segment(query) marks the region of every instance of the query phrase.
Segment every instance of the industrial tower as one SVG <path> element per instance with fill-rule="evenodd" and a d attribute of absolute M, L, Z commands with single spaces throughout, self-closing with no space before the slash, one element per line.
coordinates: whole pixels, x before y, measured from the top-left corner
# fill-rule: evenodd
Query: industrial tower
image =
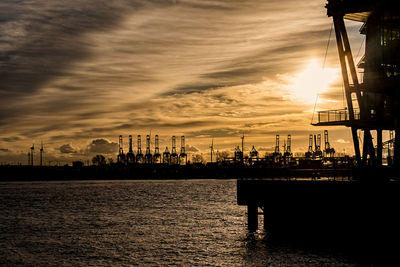
<path fill-rule="evenodd" d="M 176 146 L 176 136 L 172 136 L 172 147 L 170 157 L 170 164 L 179 164 L 179 157 L 177 153 Z"/>
<path fill-rule="evenodd" d="M 335 153 L 335 149 L 334 148 L 330 146 L 328 132 L 328 130 L 324 130 L 324 139 L 325 147 L 324 151 L 325 157 L 333 158 Z"/>
<path fill-rule="evenodd" d="M 161 156 L 159 148 L 159 136 L 157 135 L 155 135 L 155 149 L 153 157 L 153 162 L 156 163 L 160 163 L 161 159 Z"/>
<path fill-rule="evenodd" d="M 259 156 L 259 152 L 256 150 L 254 145 L 253 144 L 251 151 L 250 150 L 250 155 L 249 160 L 252 161 L 254 160 L 258 160 Z"/>
<path fill-rule="evenodd" d="M 119 138 L 119 150 L 117 158 L 117 162 L 121 164 L 125 164 L 125 155 L 123 151 L 123 142 L 122 135 L 120 135 Z"/>
<path fill-rule="evenodd" d="M 164 152 L 163 153 L 163 157 L 162 162 L 165 164 L 170 164 L 171 160 L 171 156 L 170 158 L 171 155 L 168 149 L 168 147 L 166 147 Z"/>
<path fill-rule="evenodd" d="M 213 139 L 212 137 L 212 142 L 210 148 L 209 146 L 210 150 L 210 161 L 212 164 L 213 160 L 214 146 L 213 142 Z"/>
<path fill-rule="evenodd" d="M 244 137 L 245 139 L 244 132 L 241 138 L 242 142 L 241 143 L 241 162 L 243 165 L 244 161 Z"/>
<path fill-rule="evenodd" d="M 44 151 L 43 146 L 43 142 L 41 142 L 40 155 L 40 166 L 43 166 L 43 149 Z"/>
<path fill-rule="evenodd" d="M 145 159 L 145 163 L 150 164 L 152 164 L 152 161 L 153 157 L 151 153 L 150 142 L 150 135 L 146 135 L 146 148 Z"/>
<path fill-rule="evenodd" d="M 276 135 L 276 143 L 274 153 L 272 155 L 275 163 L 276 163 L 280 162 L 281 158 L 282 154 L 281 156 L 279 145 L 279 135 Z"/>
<path fill-rule="evenodd" d="M 183 162 L 186 166 L 187 162 L 187 156 L 185 148 L 185 136 L 181 136 L 181 148 L 179 156 L 179 164 L 183 164 Z M 183 161 L 184 158 L 184 163 Z"/>
<path fill-rule="evenodd" d="M 34 143 L 30 149 L 31 150 L 30 155 L 30 165 L 33 166 L 34 164 Z"/>
<path fill-rule="evenodd" d="M 292 157 L 291 144 L 291 136 L 290 133 L 287 137 L 287 140 L 283 155 L 284 165 L 285 163 L 285 165 L 289 163 Z"/>
<path fill-rule="evenodd" d="M 235 146 L 234 157 L 234 161 L 237 162 L 242 162 L 243 157 L 243 153 L 238 145 L 236 148 Z"/>
<path fill-rule="evenodd" d="M 315 150 L 313 154 L 313 157 L 316 158 L 320 158 L 324 155 L 323 154 L 321 150 L 321 134 L 316 134 L 318 135 L 314 135 L 314 140 Z"/>
<path fill-rule="evenodd" d="M 133 150 L 133 148 L 132 135 L 129 135 L 129 151 L 126 155 L 126 160 L 127 164 L 131 164 L 135 163 L 135 156 Z"/>
<path fill-rule="evenodd" d="M 137 150 L 136 159 L 136 163 L 143 163 L 143 158 L 144 158 L 141 148 L 141 135 L 138 135 L 137 138 Z"/>
<path fill-rule="evenodd" d="M 326 6 L 328 16 L 333 18 L 338 51 L 347 104 L 347 108 L 343 110 L 318 111 L 318 122 L 312 124 L 319 126 L 343 125 L 351 128 L 357 166 L 364 166 L 369 165 L 382 166 L 383 131 L 394 131 L 394 163 L 395 167 L 400 167 L 400 10 L 396 1 L 382 0 L 329 0 Z M 357 75 L 357 71 L 353 58 L 345 25 L 343 19 L 347 19 L 364 23 L 360 30 L 361 34 L 365 35 L 365 49 L 364 54 L 357 66 L 363 75 L 360 82 Z M 358 131 L 363 132 L 362 155 L 359 140 Z M 372 135 L 376 133 L 376 150 L 374 145 Z"/>

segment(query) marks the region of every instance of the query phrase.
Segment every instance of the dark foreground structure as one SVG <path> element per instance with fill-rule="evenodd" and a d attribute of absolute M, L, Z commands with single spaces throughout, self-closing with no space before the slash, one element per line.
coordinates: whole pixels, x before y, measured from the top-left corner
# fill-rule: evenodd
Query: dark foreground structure
<path fill-rule="evenodd" d="M 35 181 L 58 180 L 80 180 L 103 179 L 109 180 L 118 179 L 139 179 L 143 180 L 158 179 L 234 179 L 243 178 L 258 179 L 263 178 L 286 179 L 291 179 L 313 177 L 316 179 L 323 177 L 329 177 L 332 179 L 350 179 L 354 171 L 352 168 L 324 168 L 314 169 L 312 168 L 304 169 L 284 167 L 276 168 L 278 167 L 259 166 L 259 167 L 237 164 L 222 165 L 212 164 L 205 165 L 201 164 L 176 165 L 160 164 L 135 164 L 127 166 L 125 165 L 115 164 L 113 165 L 89 166 L 81 166 L 77 167 L 69 166 L 26 166 L 6 165 L 0 166 L 0 181 Z"/>
<path fill-rule="evenodd" d="M 320 246 L 332 247 L 336 250 L 340 249 L 362 259 L 369 263 L 380 264 L 392 264 L 400 262 L 398 257 L 400 232 L 400 220 L 398 214 L 398 210 L 400 202 L 400 181 L 392 181 L 372 182 L 351 180 L 343 181 L 338 181 L 323 179 L 314 181 L 310 179 L 288 181 L 267 179 L 260 180 L 240 179 L 237 183 L 237 204 L 247 206 L 248 228 L 251 233 L 259 228 L 259 215 L 262 214 L 264 231 L 269 235 L 270 240 L 288 241 L 292 244 L 303 243 Z"/>
<path fill-rule="evenodd" d="M 334 232 L 338 229 L 346 230 L 355 234 L 359 231 L 368 235 L 379 226 L 384 226 L 381 230 L 391 226 L 399 229 L 398 208 L 400 201 L 400 181 L 371 182 L 348 180 L 337 180 L 321 179 L 317 180 L 305 179 L 288 180 L 266 179 L 238 179 L 237 184 L 237 201 L 239 205 L 246 205 L 248 209 L 248 227 L 250 231 L 258 230 L 258 215 L 263 213 L 264 229 L 272 231 L 282 229 L 287 232 L 301 232 L 313 231 Z"/>
<path fill-rule="evenodd" d="M 264 229 L 272 236 L 277 236 L 281 239 L 287 237 L 293 240 L 311 240 L 333 242 L 345 247 L 357 250 L 365 257 L 373 258 L 373 263 L 393 266 L 400 261 L 397 254 L 400 248 L 400 220 L 398 214 L 400 202 L 400 181 L 392 178 L 400 177 L 400 17 L 399 1 L 354 0 L 329 0 L 326 6 L 328 15 L 333 21 L 347 102 L 347 108 L 340 110 L 319 111 L 315 125 L 320 126 L 342 125 L 350 128 L 352 133 L 356 159 L 356 165 L 353 170 L 352 179 L 344 181 L 323 179 L 286 180 L 266 179 L 261 180 L 241 179 L 237 181 L 237 204 L 247 206 L 248 214 L 248 228 L 252 233 L 258 229 L 258 215 L 263 213 Z M 365 53 L 358 65 L 362 75 L 358 75 L 350 47 L 349 39 L 347 35 L 344 19 L 363 22 L 360 33 L 365 35 Z M 381 162 L 384 148 L 388 150 L 388 161 L 391 171 L 385 172 Z M 385 130 L 390 138 L 386 141 L 382 141 Z M 362 132 L 362 143 L 359 136 Z M 377 139 L 374 143 L 374 133 Z"/>
<path fill-rule="evenodd" d="M 318 120 L 314 125 L 321 126 L 342 125 L 350 128 L 352 133 L 355 153 L 358 166 L 374 165 L 375 166 L 382 166 L 382 153 L 385 145 L 389 147 L 394 146 L 393 164 L 399 167 L 400 163 L 400 7 L 398 1 L 390 0 L 329 0 L 326 6 L 328 16 L 333 18 L 334 27 L 343 81 L 347 103 L 347 108 L 340 110 L 319 111 Z M 358 72 L 353 58 L 349 40 L 345 26 L 344 19 L 361 22 L 364 24 L 360 29 L 360 34 L 365 35 L 365 54 L 357 64 Z M 383 142 L 383 135 L 385 131 L 389 132 L 389 140 Z M 363 133 L 362 143 L 359 138 L 359 134 Z M 376 141 L 374 142 L 373 134 L 376 134 Z M 359 145 L 362 144 L 362 152 Z"/>

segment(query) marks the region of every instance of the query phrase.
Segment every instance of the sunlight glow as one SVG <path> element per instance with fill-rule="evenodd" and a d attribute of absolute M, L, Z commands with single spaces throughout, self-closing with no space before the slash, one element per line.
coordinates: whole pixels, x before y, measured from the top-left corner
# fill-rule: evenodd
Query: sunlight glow
<path fill-rule="evenodd" d="M 339 71 L 336 69 L 331 68 L 327 68 L 323 69 L 321 65 L 317 60 L 313 59 L 306 66 L 302 71 L 292 78 L 289 78 L 289 91 L 292 98 L 295 101 L 301 102 L 305 104 L 314 104 L 316 100 L 317 94 L 325 93 L 331 89 L 330 86 L 333 82 L 337 80 Z"/>

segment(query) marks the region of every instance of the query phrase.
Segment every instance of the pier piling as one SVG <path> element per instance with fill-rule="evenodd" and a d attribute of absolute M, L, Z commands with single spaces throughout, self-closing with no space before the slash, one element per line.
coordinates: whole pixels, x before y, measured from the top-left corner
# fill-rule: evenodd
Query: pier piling
<path fill-rule="evenodd" d="M 268 230 L 268 219 L 267 217 L 265 208 L 263 208 L 263 226 L 264 230 Z"/>
<path fill-rule="evenodd" d="M 251 202 L 248 206 L 248 229 L 250 232 L 254 232 L 257 231 L 258 227 L 258 207 L 256 204 L 252 203 Z"/>

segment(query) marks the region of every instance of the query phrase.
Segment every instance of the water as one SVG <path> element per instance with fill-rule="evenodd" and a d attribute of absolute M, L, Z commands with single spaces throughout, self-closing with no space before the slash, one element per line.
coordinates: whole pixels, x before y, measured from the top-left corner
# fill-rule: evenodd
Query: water
<path fill-rule="evenodd" d="M 238 266 L 352 266 L 354 262 L 338 253 L 322 250 L 270 244 L 261 231 L 253 235 L 247 232 L 246 227 L 245 207 L 241 207 L 236 204 L 236 180 L 187 180 L 185 181 L 85 181 L 0 183 L 0 265 L 53 266 L 57 265 L 74 266 L 103 266 L 134 265 L 157 266 L 161 265 Z"/>

